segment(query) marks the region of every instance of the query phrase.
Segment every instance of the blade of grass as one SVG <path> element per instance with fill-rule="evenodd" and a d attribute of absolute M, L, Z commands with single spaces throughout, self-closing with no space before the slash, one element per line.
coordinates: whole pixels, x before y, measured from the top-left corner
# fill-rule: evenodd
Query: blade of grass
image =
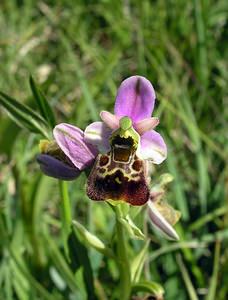
<path fill-rule="evenodd" d="M 98 115 L 97 109 L 91 94 L 89 86 L 85 77 L 77 56 L 72 49 L 72 47 L 68 39 L 66 39 L 65 35 L 62 33 L 60 33 L 63 46 L 71 59 L 74 63 L 75 67 L 75 71 L 79 82 L 79 84 L 82 90 L 87 108 L 90 114 L 92 120 L 95 121 L 99 119 L 99 113 Z"/>
<path fill-rule="evenodd" d="M 18 254 L 15 253 L 13 249 L 9 249 L 11 258 L 12 258 L 15 263 L 20 271 L 23 275 L 35 289 L 42 297 L 45 300 L 56 300 L 56 297 L 54 296 L 45 289 L 30 273 L 27 269 L 22 263 L 22 259 L 20 258 L 19 258 Z"/>
<path fill-rule="evenodd" d="M 227 156 L 226 151 L 224 151 L 222 147 L 217 146 L 210 137 L 197 127 L 195 123 L 194 125 L 189 118 L 187 114 L 185 114 L 176 109 L 174 105 L 172 105 L 169 101 L 164 99 L 163 102 L 165 106 L 170 112 L 176 116 L 178 116 L 179 119 L 189 126 L 197 130 L 200 137 L 211 150 L 218 155 L 221 159 L 225 161 L 227 160 Z"/>
<path fill-rule="evenodd" d="M 198 46 L 196 59 L 197 63 L 196 62 L 197 66 L 196 66 L 200 80 L 203 84 L 205 89 L 207 87 L 208 75 L 207 53 L 206 44 L 205 26 L 204 25 L 203 12 L 204 14 L 206 13 L 205 9 L 204 12 L 202 6 L 203 5 L 203 1 L 199 0 L 194 0 L 193 3 L 194 3 L 195 19 L 196 26 L 197 38 Z M 204 102 L 205 98 L 205 97 L 203 97 L 201 101 L 202 101 L 201 106 L 200 104 L 201 109 Z"/>
<path fill-rule="evenodd" d="M 51 107 L 48 102 L 47 100 L 35 82 L 32 76 L 30 76 L 29 82 L 34 98 L 35 99 L 41 114 L 46 121 L 47 121 L 51 128 L 53 128 L 56 124 L 55 117 Z"/>
<path fill-rule="evenodd" d="M 179 254 L 175 256 L 182 275 L 183 279 L 184 282 L 188 292 L 190 300 L 199 300 L 198 296 L 197 295 L 196 291 L 193 285 L 186 267 L 184 263 L 180 254 Z"/>
<path fill-rule="evenodd" d="M 154 261 L 159 257 L 162 255 L 167 254 L 171 252 L 186 248 L 193 248 L 191 249 L 203 248 L 207 246 L 207 244 L 203 242 L 195 241 L 189 241 L 187 242 L 180 242 L 173 244 L 164 246 L 155 251 L 149 256 L 149 260 L 150 262 Z"/>
<path fill-rule="evenodd" d="M 134 282 L 138 282 L 140 278 L 142 271 L 143 267 L 147 257 L 148 257 L 148 248 L 150 243 L 149 239 L 145 244 L 141 250 L 136 256 L 132 262 L 131 265 L 131 281 Z"/>
<path fill-rule="evenodd" d="M 188 220 L 189 218 L 189 212 L 187 204 L 189 202 L 187 202 L 183 188 L 183 183 L 179 175 L 179 173 L 176 166 L 177 164 L 175 154 L 170 152 L 167 158 L 167 164 L 169 172 L 173 175 L 175 179 L 173 183 L 175 195 L 176 199 L 175 200 L 177 204 L 178 208 L 181 212 L 183 220 Z M 166 136 L 166 141 L 168 141 L 168 139 Z"/>
<path fill-rule="evenodd" d="M 65 181 L 60 180 L 59 183 L 60 192 L 61 196 L 61 202 L 60 206 L 61 208 L 62 228 L 62 233 L 64 248 L 65 254 L 69 260 L 69 251 L 67 243 L 69 235 L 70 235 L 72 229 L 71 228 L 72 217 L 71 212 L 71 208 L 70 201 L 68 193 L 68 189 L 67 182 Z"/>
<path fill-rule="evenodd" d="M 219 267 L 219 263 L 221 247 L 221 242 L 219 241 L 217 241 L 215 245 L 215 253 L 214 257 L 213 272 L 209 285 L 209 289 L 208 294 L 206 298 L 206 300 L 212 300 L 216 299 L 216 292 L 218 279 Z"/>
<path fill-rule="evenodd" d="M 7 95 L 2 92 L 0 92 L 0 105 L 2 105 L 8 112 L 14 121 L 20 126 L 24 128 L 26 128 L 32 132 L 39 133 L 48 138 L 48 135 L 47 124 L 45 120 L 27 106 L 21 103 Z"/>
<path fill-rule="evenodd" d="M 66 282 L 68 286 L 72 291 L 73 292 L 78 293 L 76 292 L 80 291 L 80 287 L 78 286 L 75 278 L 73 273 L 67 263 L 65 258 L 59 250 L 57 246 L 53 240 L 51 236 L 49 236 L 46 232 L 45 236 L 46 244 L 48 251 L 49 249 L 51 259 L 56 267 L 60 273 L 62 277 Z"/>
<path fill-rule="evenodd" d="M 82 273 L 85 286 L 88 298 L 89 299 L 96 299 L 94 284 L 93 270 L 92 267 L 89 257 L 88 252 L 86 248 L 79 238 L 77 231 L 75 227 L 73 227 L 73 231 L 69 237 L 68 244 L 69 242 L 71 253 L 70 251 L 70 256 L 72 261 L 72 265 L 77 264 L 76 268 L 78 269 L 78 267 L 82 267 Z"/>
<path fill-rule="evenodd" d="M 219 208 L 198 219 L 193 223 L 189 226 L 189 230 L 192 231 L 193 231 L 197 230 L 203 226 L 207 223 L 224 214 L 227 213 L 228 209 L 226 206 L 222 206 L 224 207 L 219 207 Z"/>

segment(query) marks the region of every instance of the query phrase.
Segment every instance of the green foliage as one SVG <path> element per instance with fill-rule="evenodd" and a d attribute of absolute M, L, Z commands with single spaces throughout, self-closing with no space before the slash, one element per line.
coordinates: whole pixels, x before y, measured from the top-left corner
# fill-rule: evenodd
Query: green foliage
<path fill-rule="evenodd" d="M 0 92 L 0 103 L 10 114 L 12 118 L 17 124 L 23 128 L 26 128 L 32 132 L 41 134 L 45 137 L 49 137 L 48 136 L 45 129 L 46 129 L 47 125 L 44 119 L 37 114 L 32 111 L 29 107 L 23 104 L 7 95 L 2 92 Z"/>
<path fill-rule="evenodd" d="M 30 86 L 33 93 L 34 99 L 35 99 L 41 114 L 46 121 L 48 122 L 51 127 L 54 127 L 56 123 L 54 114 L 46 98 L 45 98 L 43 94 L 37 86 L 31 75 L 30 78 Z"/>
<path fill-rule="evenodd" d="M 163 298 L 164 290 L 161 285 L 158 284 L 154 282 L 148 282 L 144 281 L 133 285 L 133 287 L 132 291 L 135 292 L 142 291 L 151 293 L 154 297 L 158 299 L 162 299 Z"/>
<path fill-rule="evenodd" d="M 116 248 L 115 220 L 112 209 L 105 203 L 94 203 L 85 198 L 85 178 L 83 174 L 75 181 L 64 187 L 59 194 L 58 181 L 42 176 L 35 160 L 38 149 L 38 142 L 41 136 L 51 137 L 51 129 L 56 123 L 67 122 L 78 126 L 83 129 L 90 123 L 99 119 L 99 112 L 106 109 L 112 111 L 117 87 L 123 79 L 134 74 L 143 75 L 153 82 L 157 95 L 157 100 L 154 115 L 160 118 L 158 129 L 163 135 L 168 145 L 168 160 L 160 166 L 156 166 L 152 182 L 165 172 L 171 173 L 174 178 L 166 194 L 167 201 L 181 211 L 182 217 L 176 228 L 181 238 L 180 242 L 170 242 L 156 236 L 146 222 L 146 210 L 129 212 L 131 219 L 123 219 L 124 226 L 140 237 L 139 227 L 150 242 L 148 255 L 143 255 L 147 245 L 145 240 L 133 239 L 127 244 L 132 276 L 137 279 L 132 289 L 133 295 L 157 294 L 162 295 L 163 291 L 159 283 L 163 285 L 165 299 L 192 299 L 223 300 L 228 297 L 228 237 L 227 180 L 228 176 L 227 159 L 228 155 L 227 132 L 228 111 L 227 106 L 227 49 L 227 1 L 162 1 L 135 1 L 82 1 L 58 1 L 8 0 L 0 3 L 0 25 L 1 31 L 0 54 L 1 59 L 0 96 L 0 299 L 12 300 L 65 299 L 119 299 L 115 291 L 119 277 L 114 258 L 103 255 L 111 247 Z M 72 218 L 80 223 L 74 223 L 74 230 L 68 220 Z M 6 112 L 10 115 L 19 126 L 15 126 Z M 68 188 L 70 203 L 65 197 Z M 86 249 L 88 244 L 96 249 Z"/>

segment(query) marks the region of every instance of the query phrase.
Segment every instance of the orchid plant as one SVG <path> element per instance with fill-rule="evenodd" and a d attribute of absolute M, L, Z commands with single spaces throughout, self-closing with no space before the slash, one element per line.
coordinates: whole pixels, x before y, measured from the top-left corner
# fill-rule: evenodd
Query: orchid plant
<path fill-rule="evenodd" d="M 179 214 L 166 204 L 161 205 L 161 196 L 162 192 L 154 192 L 150 187 L 150 165 L 163 163 L 167 156 L 167 147 L 161 135 L 153 129 L 159 124 L 159 119 L 155 117 L 151 117 L 154 107 L 156 95 L 152 83 L 142 76 L 133 76 L 123 81 L 118 90 L 113 114 L 107 111 L 100 112 L 101 121 L 94 122 L 86 127 L 84 132 L 79 128 L 69 124 L 63 123 L 56 126 L 53 131 L 54 141 L 41 140 L 40 147 L 41 153 L 37 159 L 43 172 L 47 175 L 56 178 L 64 180 L 73 180 L 77 178 L 81 172 L 92 168 L 88 178 L 86 191 L 89 198 L 96 201 L 108 201 L 114 205 L 123 201 L 135 206 L 140 206 L 147 203 L 150 218 L 153 223 L 157 227 L 172 239 L 178 239 L 178 235 L 171 225 L 169 215 L 174 213 L 174 224 L 179 218 Z"/>
<path fill-rule="evenodd" d="M 159 124 L 158 118 L 151 117 L 155 102 L 155 92 L 153 86 L 146 78 L 139 76 L 133 76 L 123 81 L 118 90 L 113 114 L 107 111 L 101 111 L 100 116 L 102 121 L 95 122 L 87 126 L 84 132 L 79 128 L 69 124 L 63 123 L 56 126 L 53 131 L 54 141 L 42 140 L 40 144 L 41 153 L 37 158 L 41 169 L 46 175 L 65 180 L 75 180 L 82 171 L 91 170 L 87 180 L 86 193 L 92 201 L 106 201 L 115 207 L 124 202 L 132 206 L 141 206 L 147 204 L 150 219 L 154 225 L 172 239 L 178 240 L 178 235 L 172 226 L 179 218 L 179 214 L 166 203 L 161 200 L 163 193 L 159 191 L 154 191 L 150 186 L 150 165 L 163 163 L 167 156 L 167 147 L 161 135 L 153 129 Z M 121 299 L 129 299 L 131 282 L 129 271 L 129 264 L 123 237 L 122 224 L 117 222 L 118 243 L 123 244 L 119 248 L 119 258 L 125 262 L 120 264 L 120 274 L 122 286 Z M 116 209 L 118 219 L 122 213 Z M 170 219 L 170 215 L 175 216 Z"/>
<path fill-rule="evenodd" d="M 150 81 L 141 76 L 133 76 L 123 81 L 118 89 L 113 114 L 104 110 L 100 114 L 101 121 L 94 122 L 87 126 L 84 131 L 77 127 L 66 123 L 59 124 L 53 128 L 53 139 L 40 140 L 40 153 L 37 157 L 40 168 L 45 175 L 58 179 L 62 182 L 76 179 L 83 171 L 87 175 L 86 192 L 88 197 L 94 201 L 103 201 L 109 204 L 116 215 L 116 243 L 117 247 L 113 250 L 108 248 L 95 236 L 90 233 L 77 221 L 72 222 L 94 248 L 116 260 L 119 267 L 120 282 L 119 299 L 124 300 L 129 300 L 134 287 L 151 292 L 157 289 L 156 295 L 162 295 L 163 291 L 155 283 L 151 286 L 147 284 L 141 286 L 138 282 L 145 259 L 145 253 L 148 243 L 137 256 L 134 263 L 130 263 L 127 248 L 127 237 L 125 233 L 126 227 L 136 238 L 146 238 L 130 217 L 129 211 L 131 207 L 147 208 L 149 219 L 156 229 L 172 240 L 179 240 L 178 234 L 172 226 L 180 219 L 180 213 L 171 207 L 164 199 L 166 185 L 171 179 L 170 175 L 163 175 L 158 185 L 154 185 L 151 176 L 155 165 L 160 164 L 167 158 L 167 146 L 161 135 L 153 129 L 159 124 L 159 119 L 151 116 L 155 103 L 155 91 Z M 43 130 L 43 120 L 28 108 L 18 104 L 13 107 L 9 106 L 9 102 L 16 101 L 2 93 L 2 104 L 12 113 L 17 107 L 17 115 L 21 116 L 21 120 L 31 129 L 47 136 Z M 44 100 L 36 87 L 32 79 L 30 83 L 34 94 L 37 98 L 44 116 L 53 125 L 53 121 L 51 117 L 51 111 L 45 103 L 47 110 L 43 110 Z M 71 215 L 69 212 L 66 217 L 68 229 L 72 224 Z M 69 199 L 65 196 L 65 211 L 69 211 Z M 28 114 L 32 115 L 32 119 L 26 119 Z M 66 240 L 70 231 L 68 230 Z"/>

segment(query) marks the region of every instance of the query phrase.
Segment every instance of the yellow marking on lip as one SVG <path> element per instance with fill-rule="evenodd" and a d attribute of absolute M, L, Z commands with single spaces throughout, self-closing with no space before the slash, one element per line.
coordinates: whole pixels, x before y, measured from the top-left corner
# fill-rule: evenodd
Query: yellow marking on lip
<path fill-rule="evenodd" d="M 98 171 L 99 176 L 103 178 L 105 178 L 105 177 L 110 175 L 110 176 L 114 174 L 117 171 L 121 169 L 117 168 L 117 167 L 109 171 L 107 170 L 106 172 L 102 173 Z M 140 176 L 134 177 L 132 177 L 132 174 L 127 174 L 124 172 L 123 171 L 124 177 L 126 177 L 128 181 L 138 181 L 140 178 Z M 118 177 L 116 179 L 115 177 L 115 181 L 119 184 L 123 184 L 122 183 Z M 134 172 L 134 174 L 137 174 L 137 172 Z M 122 170 L 121 171 L 122 173 Z"/>
<path fill-rule="evenodd" d="M 117 177 L 116 176 L 115 181 L 119 184 L 121 184 L 122 183 L 120 179 Z"/>

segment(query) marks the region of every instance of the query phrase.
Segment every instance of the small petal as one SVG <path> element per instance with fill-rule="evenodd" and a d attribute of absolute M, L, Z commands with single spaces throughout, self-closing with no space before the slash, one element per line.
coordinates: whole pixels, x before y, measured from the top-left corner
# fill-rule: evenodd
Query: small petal
<path fill-rule="evenodd" d="M 59 179 L 66 180 L 73 180 L 82 173 L 76 168 L 72 167 L 71 167 L 63 162 L 49 155 L 45 154 L 40 154 L 37 156 L 37 160 L 40 166 L 41 171 L 46 175 L 52 177 Z"/>
<path fill-rule="evenodd" d="M 102 120 L 110 129 L 115 130 L 119 128 L 119 120 L 120 118 L 115 115 L 111 114 L 111 113 L 106 111 L 102 111 L 100 114 L 100 116 Z"/>
<path fill-rule="evenodd" d="M 152 201 L 148 201 L 148 210 L 150 219 L 153 224 L 157 228 L 167 235 L 170 238 L 174 240 L 179 240 L 179 237 L 177 233 L 174 229 L 166 220 L 158 210 L 155 205 Z"/>
<path fill-rule="evenodd" d="M 120 86 L 118 90 L 115 104 L 115 108 L 114 110 L 116 115 L 120 117 L 127 116 L 131 118 L 134 124 L 141 120 L 151 117 L 152 112 L 154 107 L 155 99 L 156 98 L 154 89 L 150 81 L 145 78 L 141 76 L 132 76 L 123 81 Z"/>
<path fill-rule="evenodd" d="M 110 149 L 110 147 L 109 138 L 112 132 L 113 131 L 109 128 L 108 128 L 106 124 L 102 122 L 95 122 L 86 127 L 86 128 L 84 132 L 84 138 L 86 142 L 98 148 L 99 152 L 105 153 L 109 151 Z"/>
<path fill-rule="evenodd" d="M 135 124 L 135 126 L 134 126 L 137 132 L 141 135 L 147 131 L 154 129 L 159 123 L 159 119 L 155 117 L 151 117 L 153 118 L 149 118 L 142 120 Z"/>
<path fill-rule="evenodd" d="M 87 144 L 84 140 L 84 135 L 82 130 L 74 126 L 67 124 L 63 123 L 56 126 L 53 131 L 54 136 L 58 144 L 61 149 L 65 154 L 79 170 L 82 170 L 89 166 L 94 160 L 97 153 L 95 149 L 90 145 Z"/>
<path fill-rule="evenodd" d="M 140 150 L 142 159 L 146 159 L 151 161 L 155 164 L 159 164 L 163 162 L 166 159 L 167 155 L 167 148 L 165 143 L 163 139 L 160 134 L 153 130 L 146 132 L 141 136 L 141 148 Z"/>

